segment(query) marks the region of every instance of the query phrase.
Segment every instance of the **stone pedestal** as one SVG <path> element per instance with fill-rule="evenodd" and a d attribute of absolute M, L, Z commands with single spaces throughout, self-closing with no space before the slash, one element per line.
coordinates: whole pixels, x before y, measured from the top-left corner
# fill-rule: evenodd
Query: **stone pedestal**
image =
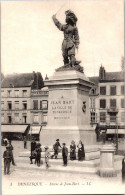
<path fill-rule="evenodd" d="M 96 137 L 94 129 L 90 125 L 90 121 L 89 98 L 89 91 L 93 84 L 89 80 L 84 74 L 75 70 L 69 70 L 67 71 L 56 71 L 53 76 L 46 81 L 45 82 L 45 86 L 47 86 L 49 90 L 48 109 L 48 122 L 47 126 L 43 129 L 41 131 L 40 139 L 42 144 L 46 144 L 50 145 L 54 143 L 57 138 L 59 138 L 61 143 L 65 141 L 68 146 L 70 144 L 73 139 L 77 144 L 79 140 L 82 140 L 84 144 L 95 144 L 96 142 Z"/>
<path fill-rule="evenodd" d="M 101 154 L 100 160 L 100 164 L 99 175 L 102 177 L 112 177 L 116 176 L 116 171 L 114 167 L 114 158 L 115 150 L 116 150 L 114 145 L 103 145 L 100 152 Z"/>

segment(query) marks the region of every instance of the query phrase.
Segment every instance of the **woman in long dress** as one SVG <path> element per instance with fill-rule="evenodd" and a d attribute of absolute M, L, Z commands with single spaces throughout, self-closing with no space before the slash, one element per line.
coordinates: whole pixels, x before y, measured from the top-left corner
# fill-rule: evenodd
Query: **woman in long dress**
<path fill-rule="evenodd" d="M 80 139 L 78 146 L 77 144 L 78 150 L 78 160 L 80 161 L 85 160 L 85 156 L 84 145 Z"/>
<path fill-rule="evenodd" d="M 74 141 L 72 141 L 70 147 L 70 160 L 76 160 L 76 152 L 75 149 L 76 151 L 76 146 Z"/>

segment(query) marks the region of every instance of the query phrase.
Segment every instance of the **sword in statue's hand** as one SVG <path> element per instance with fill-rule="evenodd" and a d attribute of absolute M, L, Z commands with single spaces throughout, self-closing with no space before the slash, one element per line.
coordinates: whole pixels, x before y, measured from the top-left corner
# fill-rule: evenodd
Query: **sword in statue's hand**
<path fill-rule="evenodd" d="M 63 8 L 66 3 L 64 3 L 59 9 L 56 13 L 55 16 L 56 16 L 59 11 Z"/>

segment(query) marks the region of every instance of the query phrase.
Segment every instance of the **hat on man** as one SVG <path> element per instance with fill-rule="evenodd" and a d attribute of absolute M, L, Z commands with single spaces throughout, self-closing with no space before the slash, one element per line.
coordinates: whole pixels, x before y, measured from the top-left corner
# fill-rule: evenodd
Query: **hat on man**
<path fill-rule="evenodd" d="M 71 144 L 75 144 L 75 141 L 73 140 L 72 139 Z"/>
<path fill-rule="evenodd" d="M 50 147 L 46 146 L 43 148 L 47 149 Z"/>
<path fill-rule="evenodd" d="M 66 145 L 66 143 L 62 143 L 62 145 Z"/>
<path fill-rule="evenodd" d="M 10 145 L 7 145 L 6 148 L 10 148 Z"/>
<path fill-rule="evenodd" d="M 76 24 L 77 20 L 78 20 L 76 16 L 73 11 L 69 10 L 68 10 L 66 11 L 65 12 L 66 16 L 68 16 L 73 23 Z"/>
<path fill-rule="evenodd" d="M 41 146 L 41 144 L 39 143 L 37 143 L 36 146 Z"/>
<path fill-rule="evenodd" d="M 58 141 L 59 141 L 59 139 L 55 140 Z"/>

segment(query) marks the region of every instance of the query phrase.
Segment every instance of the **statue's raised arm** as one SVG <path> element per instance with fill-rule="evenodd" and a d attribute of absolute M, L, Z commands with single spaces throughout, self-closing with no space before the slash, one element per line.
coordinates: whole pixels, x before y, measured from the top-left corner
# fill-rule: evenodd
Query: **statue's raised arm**
<path fill-rule="evenodd" d="M 61 24 L 56 17 L 56 15 L 53 15 L 52 18 L 53 19 L 54 23 L 57 27 L 60 30 L 64 32 L 64 39 L 62 45 L 62 52 L 64 64 L 65 65 L 70 64 L 68 65 L 75 66 L 75 64 L 79 61 L 76 61 L 75 56 L 75 48 L 79 49 L 78 48 L 79 42 L 79 37 L 78 28 L 76 27 L 77 19 L 76 15 L 70 10 L 68 10 L 65 12 L 66 16 L 66 24 Z"/>

